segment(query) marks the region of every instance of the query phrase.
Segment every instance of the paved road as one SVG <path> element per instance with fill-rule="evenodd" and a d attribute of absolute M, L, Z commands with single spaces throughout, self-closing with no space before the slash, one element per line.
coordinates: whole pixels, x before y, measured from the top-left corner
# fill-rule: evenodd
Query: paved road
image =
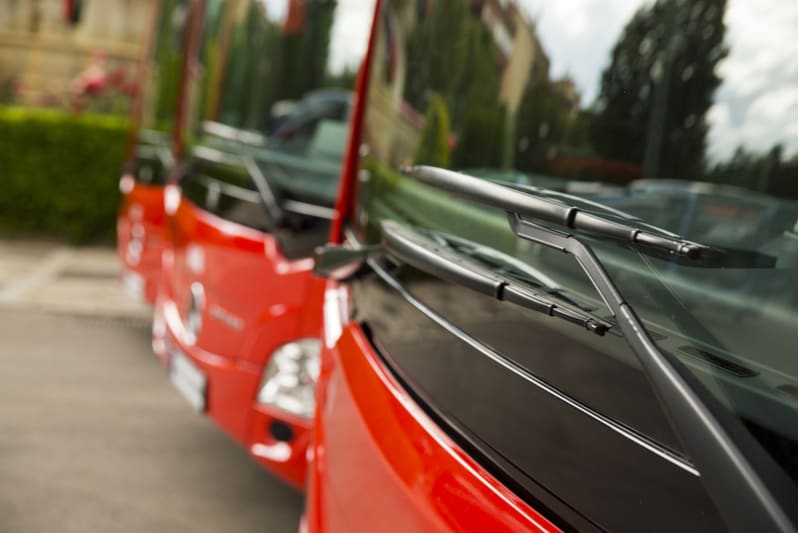
<path fill-rule="evenodd" d="M 7 309 L 37 311 L 94 317 L 98 316 L 147 320 L 151 310 L 143 304 L 133 300 L 124 293 L 118 281 L 120 266 L 115 249 L 108 247 L 71 247 L 56 243 L 18 240 L 0 241 L 0 310 Z"/>
<path fill-rule="evenodd" d="M 265 532 L 296 531 L 303 497 L 270 477 L 207 420 L 193 413 L 168 383 L 163 370 L 150 351 L 148 326 L 144 320 L 79 317 L 8 308 L 0 311 L 0 533 L 54 532 Z"/>

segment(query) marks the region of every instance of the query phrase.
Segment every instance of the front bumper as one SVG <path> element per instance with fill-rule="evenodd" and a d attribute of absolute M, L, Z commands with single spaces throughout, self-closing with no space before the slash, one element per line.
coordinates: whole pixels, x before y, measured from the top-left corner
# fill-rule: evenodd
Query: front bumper
<path fill-rule="evenodd" d="M 175 357 L 182 357 L 202 373 L 204 380 L 203 401 L 198 410 L 205 414 L 236 441 L 247 449 L 251 456 L 260 464 L 294 487 L 303 490 L 305 483 L 307 461 L 306 454 L 310 438 L 311 421 L 300 418 L 255 401 L 266 362 L 261 365 L 242 359 L 224 357 L 204 350 L 200 347 L 183 341 L 186 337 L 184 327 L 175 303 L 161 295 L 156 305 L 153 328 L 153 349 L 160 360 L 169 370 Z"/>

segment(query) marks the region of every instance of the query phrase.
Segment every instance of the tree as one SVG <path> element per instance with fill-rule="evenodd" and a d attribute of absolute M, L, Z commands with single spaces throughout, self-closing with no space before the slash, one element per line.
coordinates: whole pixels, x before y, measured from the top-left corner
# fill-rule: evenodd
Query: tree
<path fill-rule="evenodd" d="M 462 46 L 466 26 L 471 22 L 467 2 L 460 0 L 437 0 L 433 4 L 427 17 L 412 32 L 409 37 L 407 54 L 408 60 L 407 66 L 408 72 L 414 74 L 407 78 L 404 97 L 414 108 L 419 110 L 426 109 L 428 94 L 439 93 L 449 103 L 454 92 L 456 74 L 467 68 L 467 59 Z"/>
<path fill-rule="evenodd" d="M 432 95 L 438 95 L 452 120 L 450 127 L 458 140 L 451 164 L 460 168 L 479 166 L 501 166 L 504 140 L 506 136 L 505 109 L 499 100 L 500 86 L 499 74 L 494 55 L 495 46 L 490 32 L 483 22 L 469 11 L 469 3 L 462 0 L 437 0 L 422 23 L 415 28 L 409 37 L 407 53 L 408 61 L 408 73 L 404 96 L 414 109 L 430 109 Z"/>
<path fill-rule="evenodd" d="M 771 195 L 796 200 L 798 192 L 798 181 L 797 177 L 798 167 L 797 153 L 788 158 L 784 157 L 782 147 L 776 145 L 768 151 L 762 154 L 758 154 L 746 151 L 743 147 L 738 147 L 729 160 L 716 164 L 704 179 L 712 183 L 737 186 Z"/>
<path fill-rule="evenodd" d="M 414 158 L 415 164 L 423 164 L 444 167 L 449 166 L 450 154 L 449 142 L 450 128 L 449 114 L 444 100 L 438 95 L 432 95 L 425 116 L 425 121 Z"/>
<path fill-rule="evenodd" d="M 157 81 L 154 109 L 155 128 L 171 130 L 179 93 L 180 76 L 183 47 L 188 19 L 188 10 L 185 2 L 181 0 L 167 0 L 161 8 L 158 26 L 156 44 L 153 54 L 153 59 L 156 63 L 156 69 L 155 77 Z"/>
<path fill-rule="evenodd" d="M 501 105 L 494 108 L 475 107 L 466 112 L 453 156 L 454 166 L 461 169 L 476 168 L 501 168 L 504 142 L 506 133 L 505 122 L 505 108 Z"/>
<path fill-rule="evenodd" d="M 567 104 L 549 80 L 545 79 L 529 84 L 521 101 L 517 116 L 515 156 L 515 169 L 526 171 L 543 171 L 546 166 L 546 160 L 552 157 L 558 149 L 566 140 L 572 121 Z"/>
<path fill-rule="evenodd" d="M 283 33 L 275 44 L 276 48 L 269 51 L 277 58 L 278 65 L 274 70 L 276 94 L 273 101 L 288 99 L 300 100 L 310 91 L 321 88 L 325 82 L 329 51 L 330 34 L 337 5 L 336 0 L 311 0 L 306 2 L 298 1 L 290 3 L 290 9 L 302 10 L 302 26 Z"/>
<path fill-rule="evenodd" d="M 727 0 L 658 0 L 654 5 L 640 9 L 626 26 L 613 50 L 610 64 L 603 73 L 598 103 L 599 113 L 592 127 L 594 145 L 600 154 L 606 157 L 644 165 L 644 177 L 668 177 L 696 179 L 704 172 L 706 138 L 709 127 L 706 118 L 714 93 L 721 81 L 714 69 L 728 52 L 724 44 L 725 26 L 723 20 Z"/>
<path fill-rule="evenodd" d="M 503 147 L 506 133 L 505 122 L 506 110 L 499 100 L 500 87 L 498 72 L 492 56 L 494 48 L 493 39 L 487 28 L 479 21 L 471 18 L 465 25 L 464 43 L 458 50 L 459 56 L 455 63 L 458 69 L 453 74 L 449 108 L 453 111 L 454 127 L 458 136 L 457 144 L 453 156 L 453 165 L 459 168 L 482 167 L 502 167 Z"/>

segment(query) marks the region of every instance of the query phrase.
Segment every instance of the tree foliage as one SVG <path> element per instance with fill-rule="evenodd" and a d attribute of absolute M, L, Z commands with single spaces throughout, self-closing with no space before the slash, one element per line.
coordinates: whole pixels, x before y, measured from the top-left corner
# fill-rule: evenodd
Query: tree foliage
<path fill-rule="evenodd" d="M 171 124 L 173 120 L 179 94 L 180 75 L 183 52 L 184 32 L 188 31 L 187 25 L 188 9 L 184 0 L 167 0 L 161 9 L 153 58 L 156 63 L 155 68 L 155 76 L 157 83 L 155 92 L 154 115 L 155 122 L 158 127 Z"/>
<path fill-rule="evenodd" d="M 324 87 L 331 78 L 327 71 L 330 34 L 335 10 L 337 5 L 335 1 L 315 0 L 306 3 L 302 28 L 298 31 L 287 31 L 285 27 L 270 21 L 266 15 L 264 4 L 257 2 L 251 2 L 245 20 L 237 26 L 231 38 L 230 50 L 226 53 L 219 119 L 228 124 L 243 128 L 260 129 L 267 128 L 271 106 L 281 100 L 300 100 L 310 92 Z"/>
<path fill-rule="evenodd" d="M 405 87 L 405 99 L 416 109 L 426 109 L 428 96 L 435 93 L 442 96 L 448 105 L 452 102 L 459 73 L 467 69 L 467 58 L 462 45 L 462 40 L 467 33 L 466 30 L 471 21 L 467 3 L 462 0 L 439 0 L 433 4 L 428 17 L 412 31 L 409 37 L 407 54 L 408 58 L 408 72 L 412 74 L 408 77 Z"/>
<path fill-rule="evenodd" d="M 564 100 L 550 81 L 545 79 L 530 84 L 524 94 L 517 115 L 515 158 L 515 169 L 526 171 L 541 171 L 545 167 L 548 156 L 552 157 L 566 140 L 572 124 L 572 120 L 569 109 Z"/>
<path fill-rule="evenodd" d="M 766 153 L 758 154 L 746 151 L 743 147 L 739 147 L 728 161 L 716 164 L 709 172 L 705 180 L 714 183 L 738 186 L 772 195 L 796 200 L 798 193 L 798 162 L 796 152 L 791 158 L 786 158 L 780 145 L 776 145 Z"/>
<path fill-rule="evenodd" d="M 432 6 L 429 15 L 410 35 L 407 53 L 409 74 L 405 88 L 404 98 L 416 109 L 426 109 L 434 98 L 440 97 L 449 117 L 452 117 L 451 128 L 458 142 L 452 158 L 452 165 L 461 168 L 472 166 L 500 166 L 505 138 L 505 109 L 499 99 L 500 87 L 499 72 L 493 56 L 494 44 L 488 28 L 470 12 L 468 3 L 461 0 L 437 0 Z"/>
<path fill-rule="evenodd" d="M 279 51 L 280 62 L 275 80 L 280 80 L 276 100 L 286 99 L 299 100 L 312 90 L 321 88 L 324 84 L 328 57 L 328 49 L 336 2 L 332 1 L 313 0 L 306 3 L 305 24 L 302 31 L 289 35 L 282 36 Z"/>
<path fill-rule="evenodd" d="M 430 98 L 425 117 L 425 121 L 414 158 L 416 164 L 423 164 L 444 167 L 449 166 L 450 156 L 449 140 L 450 126 L 449 114 L 444 100 L 437 94 Z"/>
<path fill-rule="evenodd" d="M 726 55 L 724 14 L 727 0 L 658 0 L 654 5 L 640 9 L 627 25 L 613 49 L 611 63 L 603 72 L 598 103 L 599 113 L 592 129 L 594 145 L 600 154 L 609 158 L 644 164 L 646 177 L 667 177 L 695 179 L 702 175 L 708 125 L 706 114 L 712 103 L 713 95 L 721 81 L 716 72 L 717 65 Z"/>
<path fill-rule="evenodd" d="M 114 233 L 116 214 L 120 197 L 116 179 L 123 164 L 125 140 L 130 127 L 127 120 L 117 117 L 86 114 L 77 116 L 61 111 L 24 108 L 0 108 L 0 166 L 3 170 L 2 179 L 3 191 L 0 195 L 0 235 L 44 235 L 79 243 L 100 239 L 111 240 Z"/>

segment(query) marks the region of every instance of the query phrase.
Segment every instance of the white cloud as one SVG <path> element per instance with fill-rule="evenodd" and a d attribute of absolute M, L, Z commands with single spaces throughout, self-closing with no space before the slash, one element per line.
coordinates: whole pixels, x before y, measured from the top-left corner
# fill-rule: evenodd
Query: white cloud
<path fill-rule="evenodd" d="M 612 47 L 627 22 L 633 15 L 638 7 L 648 2 L 644 0 L 562 0 L 555 2 L 551 0 L 520 0 L 521 7 L 536 21 L 538 33 L 551 61 L 551 74 L 556 77 L 568 74 L 575 80 L 582 92 L 582 100 L 584 104 L 590 103 L 596 98 L 600 73 L 608 63 Z"/>
<path fill-rule="evenodd" d="M 366 52 L 374 11 L 375 4 L 374 0 L 339 0 L 334 15 L 334 21 L 331 33 L 331 42 L 329 48 L 328 69 L 334 73 L 340 73 L 346 69 L 357 70 Z"/>
<path fill-rule="evenodd" d="M 762 150 L 782 142 L 790 153 L 797 149 L 797 0 L 729 0 L 725 20 L 728 27 L 726 41 L 730 49 L 729 55 L 719 66 L 719 74 L 724 78 L 708 116 L 711 127 L 709 138 L 709 154 L 712 159 L 727 158 L 740 143 L 750 150 Z M 522 6 L 536 22 L 539 35 L 551 61 L 551 75 L 557 77 L 568 73 L 575 81 L 582 93 L 582 101 L 585 106 L 596 100 L 601 72 L 608 64 L 612 48 L 625 25 L 641 5 L 651 4 L 653 0 L 519 0 Z"/>
<path fill-rule="evenodd" d="M 267 17 L 271 22 L 281 24 L 284 22 L 288 13 L 289 0 L 259 0 L 264 6 Z"/>
<path fill-rule="evenodd" d="M 728 120 L 724 123 L 719 121 L 720 114 L 710 114 L 709 156 L 713 159 L 725 159 L 740 145 L 752 150 L 763 151 L 778 143 L 783 144 L 789 153 L 797 150 L 797 4 L 792 0 L 773 1 L 768 6 L 753 0 L 732 0 L 729 5 L 725 20 L 728 27 L 726 40 L 730 48 L 729 55 L 719 67 L 723 82 L 716 96 L 717 106 L 726 106 Z"/>

